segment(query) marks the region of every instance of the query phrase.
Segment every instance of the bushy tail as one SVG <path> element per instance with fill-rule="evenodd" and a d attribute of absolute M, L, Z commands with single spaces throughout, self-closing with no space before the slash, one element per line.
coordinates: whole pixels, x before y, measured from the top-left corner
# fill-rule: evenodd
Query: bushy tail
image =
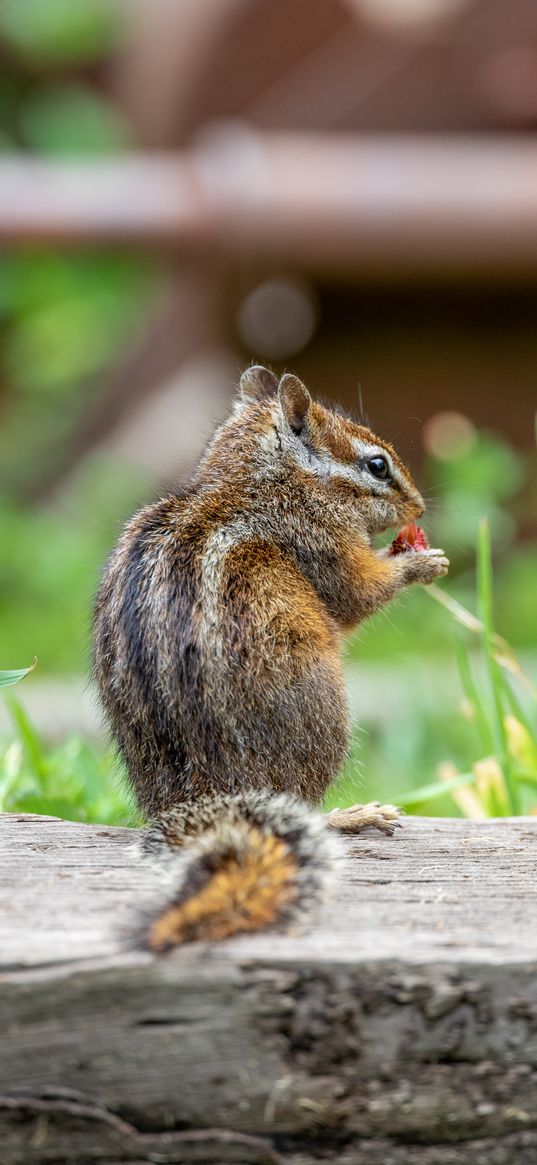
<path fill-rule="evenodd" d="M 324 894 L 338 851 L 338 845 L 320 817 L 302 804 L 284 795 L 250 792 L 240 796 L 203 799 L 198 804 L 170 811 L 145 834 L 144 850 L 147 855 L 163 857 L 168 889 L 161 903 L 143 925 L 142 944 L 158 953 L 183 943 L 200 940 L 218 941 L 237 933 L 263 930 L 274 925 L 285 925 L 307 914 Z"/>

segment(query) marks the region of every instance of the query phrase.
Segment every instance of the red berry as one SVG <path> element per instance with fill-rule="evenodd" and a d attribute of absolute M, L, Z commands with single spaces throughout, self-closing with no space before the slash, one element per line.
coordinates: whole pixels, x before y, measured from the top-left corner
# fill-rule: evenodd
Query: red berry
<path fill-rule="evenodd" d="M 415 552 L 425 550 L 429 548 L 429 542 L 422 528 L 413 523 L 409 523 L 400 530 L 392 542 L 390 548 L 390 554 L 395 555 L 411 551 Z"/>

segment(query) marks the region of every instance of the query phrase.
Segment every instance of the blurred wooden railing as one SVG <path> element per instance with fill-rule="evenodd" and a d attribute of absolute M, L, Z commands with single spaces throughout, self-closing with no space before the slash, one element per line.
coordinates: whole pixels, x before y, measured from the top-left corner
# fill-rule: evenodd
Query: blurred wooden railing
<path fill-rule="evenodd" d="M 16 244 L 43 241 L 58 245 L 149 244 L 195 256 L 204 254 L 282 262 L 310 272 L 328 271 L 411 275 L 454 272 L 524 276 L 537 270 L 537 143 L 523 139 L 361 137 L 255 133 L 232 126 L 211 130 L 191 151 L 178 155 L 130 155 L 121 159 L 63 163 L 20 156 L 4 157 L 0 164 L 0 244 Z"/>

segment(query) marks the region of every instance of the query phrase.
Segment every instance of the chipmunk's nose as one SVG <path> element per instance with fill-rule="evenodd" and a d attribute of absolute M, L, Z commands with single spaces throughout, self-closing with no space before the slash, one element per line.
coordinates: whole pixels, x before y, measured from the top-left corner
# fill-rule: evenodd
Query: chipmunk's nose
<path fill-rule="evenodd" d="M 422 517 L 425 511 L 425 503 L 421 495 L 417 495 L 415 502 L 415 517 L 418 519 Z"/>

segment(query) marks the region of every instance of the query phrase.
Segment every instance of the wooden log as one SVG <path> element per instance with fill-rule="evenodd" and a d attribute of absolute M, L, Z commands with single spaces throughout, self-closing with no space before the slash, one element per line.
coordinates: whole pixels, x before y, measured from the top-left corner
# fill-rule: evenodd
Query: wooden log
<path fill-rule="evenodd" d="M 137 155 L 105 161 L 61 162 L 18 156 L 0 158 L 0 243 L 108 244 L 113 243 L 161 245 L 183 256 L 207 256 L 294 267 L 314 273 L 339 272 L 407 276 L 454 273 L 507 276 L 534 275 L 537 265 L 537 146 L 532 139 L 461 137 L 446 138 L 258 133 L 234 125 L 209 130 L 193 149 L 174 155 Z"/>
<path fill-rule="evenodd" d="M 412 818 L 394 841 L 371 834 L 349 840 L 334 893 L 314 922 L 297 933 L 244 936 L 217 946 L 197 944 L 158 958 L 131 948 L 129 935 L 138 910 L 159 893 L 162 875 L 140 860 L 132 831 L 31 816 L 5 815 L 0 821 L 0 1040 L 0 1120 L 2 1165 L 44 1165 L 48 1163 L 239 1162 L 298 1165 L 331 1160 L 348 1165 L 533 1165 L 537 1159 L 537 823 L 532 818 L 479 822 Z"/>

